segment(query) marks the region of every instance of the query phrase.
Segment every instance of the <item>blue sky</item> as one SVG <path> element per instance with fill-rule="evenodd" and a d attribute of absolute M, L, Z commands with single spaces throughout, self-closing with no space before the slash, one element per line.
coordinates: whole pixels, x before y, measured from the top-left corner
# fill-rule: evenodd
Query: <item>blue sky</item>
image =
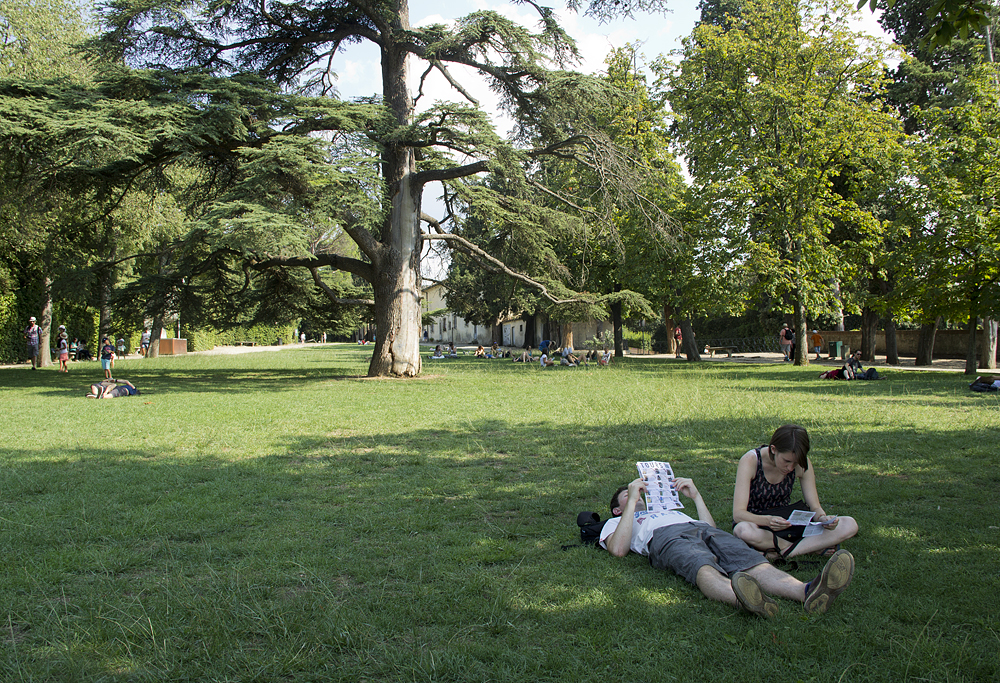
<path fill-rule="evenodd" d="M 650 59 L 681 47 L 681 39 L 690 33 L 698 17 L 697 0 L 682 0 L 669 12 L 661 14 L 638 13 L 631 19 L 621 19 L 604 24 L 564 9 L 558 10 L 562 25 L 575 39 L 584 59 L 576 68 L 580 71 L 591 73 L 602 69 L 604 58 L 610 50 L 632 42 L 640 43 L 642 53 Z M 415 26 L 448 22 L 478 10 L 492 10 L 530 27 L 537 26 L 537 14 L 531 6 L 491 0 L 412 0 L 410 4 L 411 24 Z M 367 44 L 352 47 L 333 62 L 340 77 L 338 83 L 342 96 L 349 97 L 374 94 L 381 85 L 377 50 Z M 874 35 L 883 36 L 873 15 L 866 9 L 858 13 L 858 27 Z M 441 78 L 431 89 L 432 94 L 444 99 L 460 99 L 459 95 L 451 90 Z M 484 86 L 475 93 L 486 106 L 489 99 Z M 415 83 L 423 67 L 415 63 L 411 67 Z M 561 6 L 561 2 L 551 3 L 555 7 Z"/>
<path fill-rule="evenodd" d="M 621 19 L 604 24 L 564 9 L 558 12 L 563 28 L 576 40 L 583 60 L 574 69 L 588 73 L 602 71 L 607 52 L 630 43 L 640 43 L 640 52 L 649 60 L 680 48 L 682 39 L 690 33 L 698 17 L 697 0 L 683 0 L 670 12 L 660 14 L 638 13 L 631 19 Z M 537 27 L 537 14 L 532 6 L 494 0 L 410 0 L 410 25 L 448 24 L 455 19 L 478 10 L 491 10 L 531 28 Z M 381 94 L 381 75 L 378 50 L 368 43 L 351 46 L 334 60 L 333 66 L 338 75 L 338 88 L 341 96 L 347 98 Z M 481 103 L 484 110 L 492 114 L 500 132 L 509 130 L 509 122 L 497 113 L 495 98 L 481 79 L 470 71 L 452 67 L 453 76 Z M 418 103 L 418 108 L 435 100 L 462 101 L 463 97 L 436 73 L 424 85 L 425 100 Z M 445 213 L 438 197 L 441 192 L 440 186 L 427 186 L 423 202 L 425 212 L 440 219 Z M 866 9 L 858 13 L 855 27 L 875 36 L 884 37 L 873 15 Z M 434 278 L 443 276 L 444 262 L 432 254 L 425 254 L 424 273 Z M 420 76 L 426 64 L 411 62 L 411 89 L 415 94 Z M 561 1 L 551 5 L 562 7 Z"/>

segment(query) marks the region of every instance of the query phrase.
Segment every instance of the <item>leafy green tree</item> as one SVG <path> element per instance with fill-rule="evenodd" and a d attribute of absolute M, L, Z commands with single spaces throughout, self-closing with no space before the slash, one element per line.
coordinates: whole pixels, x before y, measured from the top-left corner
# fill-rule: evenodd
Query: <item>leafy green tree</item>
<path fill-rule="evenodd" d="M 489 172 L 504 174 L 519 185 L 506 210 L 523 209 L 533 203 L 526 172 L 546 156 L 558 155 L 609 170 L 602 177 L 608 193 L 629 196 L 631 177 L 612 163 L 616 155 L 599 135 L 582 125 L 569 130 L 561 122 L 572 111 L 581 125 L 601 90 L 599 82 L 560 70 L 578 56 L 575 46 L 547 8 L 539 7 L 540 30 L 532 32 L 492 11 L 476 12 L 448 26 L 412 27 L 404 0 L 322 0 L 291 5 L 242 0 L 224 3 L 195 2 L 176 12 L 172 3 L 120 0 L 105 5 L 104 18 L 108 28 L 99 45 L 111 61 L 147 70 L 115 75 L 119 97 L 158 108 L 158 137 L 146 135 L 147 149 L 130 144 L 135 153 L 112 170 L 121 178 L 133 178 L 183 159 L 204 167 L 218 192 L 187 243 L 191 255 L 207 248 L 206 262 L 215 262 L 234 286 L 241 281 L 238 275 L 291 268 L 329 268 L 348 272 L 370 284 L 378 333 L 369 374 L 413 375 L 419 372 L 420 256 L 425 241 L 440 241 L 486 258 L 474 245 L 448 229 L 421 231 L 423 188 L 433 184 L 459 187 L 461 180 Z M 381 51 L 382 89 L 364 102 L 335 99 L 330 58 L 362 41 Z M 486 79 L 518 124 L 515 143 L 501 140 L 479 105 L 449 68 L 453 65 L 467 67 Z M 310 248 L 299 220 L 303 210 L 327 215 L 357 245 L 357 257 Z M 407 82 L 413 60 L 448 80 L 465 103 L 436 103 L 419 112 Z M 612 0 L 590 0 L 586 11 L 601 17 L 663 6 L 659 0 L 623 4 Z M 330 162 L 324 136 L 352 149 L 358 163 Z"/>
<path fill-rule="evenodd" d="M 968 81 L 972 94 L 970 101 L 947 108 L 934 107 L 918 113 L 925 135 L 920 145 L 918 156 L 922 161 L 917 174 L 933 210 L 934 224 L 911 249 L 911 262 L 929 287 L 944 296 L 943 303 L 952 317 L 968 320 L 969 334 L 965 374 L 975 374 L 977 367 L 976 341 L 979 316 L 1000 316 L 1000 186 L 997 179 L 1000 174 L 1000 116 L 996 113 L 1000 95 L 995 67 L 983 64 Z"/>
<path fill-rule="evenodd" d="M 670 80 L 670 102 L 678 117 L 677 130 L 707 220 L 725 230 L 725 244 L 735 262 L 750 270 L 757 293 L 773 300 L 791 299 L 798 338 L 806 339 L 806 311 L 820 309 L 831 297 L 826 283 L 839 275 L 839 254 L 828 239 L 834 217 L 865 210 L 855 201 L 835 194 L 831 183 L 846 165 L 871 174 L 878 167 L 874 160 L 887 155 L 900 141 L 898 121 L 877 102 L 882 88 L 882 52 L 846 27 L 847 7 L 839 2 L 746 2 L 727 28 L 701 23 L 684 43 L 683 58 Z M 795 363 L 808 364 L 806 344 L 798 344 Z"/>
<path fill-rule="evenodd" d="M 40 349 L 50 348 L 53 296 L 74 294 L 76 288 L 68 276 L 79 259 L 68 239 L 71 225 L 78 225 L 85 212 L 85 205 L 79 197 L 45 189 L 38 183 L 36 159 L 20 145 L 3 145 L 4 153 L 0 158 L 0 256 L 0 269 L 8 274 L 10 283 L 20 282 L 5 298 L 9 307 L 0 317 L 11 319 L 8 330 L 19 341 L 27 313 L 38 316 L 41 329 Z M 86 37 L 87 33 L 80 7 L 76 3 L 59 0 L 0 0 L 0 79 L 54 79 L 63 85 L 86 83 L 92 74 L 91 70 L 76 50 Z M 18 344 L 7 353 L 18 359 L 23 358 L 23 344 Z M 42 353 L 40 359 L 42 366 L 50 364 L 49 353 Z"/>
<path fill-rule="evenodd" d="M 987 0 L 920 0 L 926 7 L 924 14 L 926 20 L 920 22 L 920 29 L 912 35 L 914 40 L 919 40 L 921 46 L 929 50 L 950 45 L 958 39 L 966 40 L 970 35 L 988 32 L 994 13 L 992 3 Z M 896 0 L 858 0 L 857 8 L 868 5 L 873 12 L 878 8 L 883 9 L 885 14 L 892 14 L 901 3 Z"/>

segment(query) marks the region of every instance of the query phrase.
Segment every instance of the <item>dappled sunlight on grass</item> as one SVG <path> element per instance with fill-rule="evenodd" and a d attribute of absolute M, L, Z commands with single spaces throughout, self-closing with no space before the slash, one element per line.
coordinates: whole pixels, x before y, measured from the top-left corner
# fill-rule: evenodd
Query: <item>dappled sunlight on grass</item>
<path fill-rule="evenodd" d="M 80 398 L 83 376 L 10 372 L 17 384 L 0 388 L 0 408 L 9 416 L 0 471 L 0 530 L 7 571 L 0 584 L 7 613 L 4 675 L 39 680 L 259 679 L 264 680 L 624 680 L 648 675 L 651 652 L 684 657 L 682 680 L 796 680 L 994 680 L 998 674 L 998 531 L 997 402 L 970 397 L 961 377 L 912 373 L 863 387 L 817 381 L 811 368 L 694 365 L 629 358 L 609 368 L 543 371 L 510 363 L 451 362 L 418 381 L 362 380 L 370 350 L 330 346 L 274 353 L 132 361 L 121 368 L 144 392 L 136 399 L 97 402 Z M 737 459 L 786 421 L 804 424 L 810 431 L 821 499 L 827 511 L 856 517 L 862 532 L 846 544 L 857 559 L 856 581 L 825 618 L 806 618 L 797 604 L 782 600 L 780 617 L 765 624 L 701 597 L 696 588 L 634 556 L 621 560 L 577 544 L 576 512 L 593 509 L 606 519 L 611 491 L 634 477 L 636 460 L 663 459 L 695 479 L 720 527 L 728 528 Z M 821 565 L 806 558 L 792 573 L 809 580 Z"/>

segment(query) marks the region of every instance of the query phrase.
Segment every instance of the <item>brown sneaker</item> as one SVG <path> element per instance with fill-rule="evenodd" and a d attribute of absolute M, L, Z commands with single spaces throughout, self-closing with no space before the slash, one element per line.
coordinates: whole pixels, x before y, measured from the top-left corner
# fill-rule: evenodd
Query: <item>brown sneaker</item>
<path fill-rule="evenodd" d="M 834 553 L 824 567 L 819 577 L 813 580 L 807 587 L 804 603 L 804 608 L 807 613 L 814 614 L 821 614 L 826 612 L 834 600 L 851 582 L 855 565 L 854 557 L 846 550 L 840 549 Z"/>
<path fill-rule="evenodd" d="M 746 611 L 765 618 L 775 617 L 779 611 L 779 606 L 772 598 L 765 594 L 757 581 L 747 573 L 740 571 L 733 575 L 731 581 L 732 587 L 740 605 Z"/>

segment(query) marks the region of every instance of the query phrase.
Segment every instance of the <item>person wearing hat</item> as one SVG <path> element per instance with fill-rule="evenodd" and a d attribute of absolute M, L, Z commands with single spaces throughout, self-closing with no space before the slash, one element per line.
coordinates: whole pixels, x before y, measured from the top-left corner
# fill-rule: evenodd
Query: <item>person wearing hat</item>
<path fill-rule="evenodd" d="M 788 361 L 792 360 L 794 351 L 793 348 L 795 337 L 794 331 L 785 322 L 779 332 L 779 345 L 784 357 L 783 361 Z"/>
<path fill-rule="evenodd" d="M 33 316 L 29 318 L 29 325 L 24 332 L 24 337 L 27 342 L 27 351 L 31 364 L 32 370 L 36 369 L 40 364 L 39 347 L 41 330 L 36 323 L 36 318 Z"/>
<path fill-rule="evenodd" d="M 56 347 L 60 364 L 59 372 L 64 372 L 68 373 L 69 350 L 68 337 L 65 326 L 60 325 L 57 340 Z"/>
<path fill-rule="evenodd" d="M 816 354 L 816 360 L 821 360 L 821 350 L 824 343 L 823 337 L 819 333 L 817 329 L 814 329 L 810 338 L 810 345 Z"/>

